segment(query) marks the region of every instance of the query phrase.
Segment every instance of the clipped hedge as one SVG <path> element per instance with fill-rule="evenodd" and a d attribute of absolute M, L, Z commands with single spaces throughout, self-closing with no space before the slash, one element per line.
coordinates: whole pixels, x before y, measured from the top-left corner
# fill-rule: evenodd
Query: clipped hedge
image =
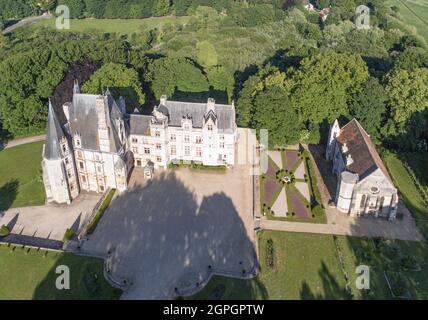
<path fill-rule="evenodd" d="M 64 242 L 71 240 L 75 235 L 75 234 L 74 230 L 73 230 L 69 228 L 67 228 L 64 234 L 63 241 Z"/>
<path fill-rule="evenodd" d="M 94 218 L 89 225 L 87 229 L 87 233 L 90 234 L 94 232 L 97 225 L 101 219 L 105 211 L 108 207 L 116 191 L 116 189 L 111 189 L 98 209 L 96 214 Z"/>
<path fill-rule="evenodd" d="M 9 228 L 5 225 L 4 225 L 0 227 L 0 237 L 5 237 L 9 235 L 10 233 L 10 232 Z"/>

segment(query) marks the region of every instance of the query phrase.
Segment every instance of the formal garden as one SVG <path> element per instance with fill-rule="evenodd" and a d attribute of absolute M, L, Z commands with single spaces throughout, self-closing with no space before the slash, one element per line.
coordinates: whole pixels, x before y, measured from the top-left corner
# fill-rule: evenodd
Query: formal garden
<path fill-rule="evenodd" d="M 279 148 L 268 152 L 268 165 L 267 172 L 261 176 L 260 185 L 262 213 L 270 219 L 305 222 L 322 223 L 326 223 L 326 216 L 321 201 L 320 195 L 313 170 L 313 164 L 308 151 L 302 148 L 298 149 Z"/>

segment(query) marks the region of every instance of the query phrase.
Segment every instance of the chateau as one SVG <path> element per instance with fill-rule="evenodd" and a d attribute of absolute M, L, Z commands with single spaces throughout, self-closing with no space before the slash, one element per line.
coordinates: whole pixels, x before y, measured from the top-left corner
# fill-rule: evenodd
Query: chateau
<path fill-rule="evenodd" d="M 356 119 L 354 119 L 341 128 L 337 120 L 331 125 L 329 135 L 326 151 L 326 159 L 333 161 L 333 173 L 337 175 L 338 179 L 338 184 L 335 199 L 337 209 L 343 212 L 348 213 L 352 216 L 372 215 L 375 217 L 385 217 L 392 221 L 396 217 L 398 198 L 396 189 L 386 169 L 369 136 Z"/>
<path fill-rule="evenodd" d="M 237 130 L 234 105 L 216 104 L 212 98 L 206 103 L 195 103 L 168 101 L 164 95 L 151 115 L 142 115 L 137 112 L 127 114 L 125 100 L 121 97 L 116 102 L 108 90 L 102 95 L 81 94 L 79 85 L 75 82 L 72 101 L 63 105 L 66 123 L 61 125 L 50 102 L 49 105 L 47 134 L 42 157 L 43 179 L 48 202 L 69 203 L 78 196 L 81 190 L 102 193 L 109 188 L 114 188 L 121 192 L 127 190 L 129 177 L 134 167 L 144 167 L 150 177 L 150 170 L 165 169 L 171 161 L 193 161 L 209 166 L 234 165 L 235 145 L 237 138 Z"/>

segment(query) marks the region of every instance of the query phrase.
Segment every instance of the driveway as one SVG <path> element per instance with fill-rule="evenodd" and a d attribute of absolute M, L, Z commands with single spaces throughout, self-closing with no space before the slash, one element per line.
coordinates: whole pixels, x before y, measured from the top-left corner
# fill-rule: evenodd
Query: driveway
<path fill-rule="evenodd" d="M 169 170 L 155 175 L 154 179 L 120 195 L 112 202 L 93 235 L 83 244 L 82 249 L 85 253 L 105 256 L 111 250 L 109 265 L 111 275 L 116 279 L 126 279 L 131 284 L 121 297 L 125 299 L 154 299 L 171 298 L 177 295 L 193 293 L 204 285 L 212 273 L 221 274 L 238 277 L 252 277 L 257 263 L 254 238 L 252 178 L 248 165 L 237 165 L 225 172 L 195 171 L 185 169 Z"/>
<path fill-rule="evenodd" d="M 66 229 L 72 227 L 78 229 L 89 216 L 96 204 L 100 199 L 101 195 L 93 194 L 83 193 L 70 205 L 59 205 L 51 204 L 40 206 L 16 208 L 11 208 L 4 212 L 0 213 L 0 225 L 6 225 L 10 227 L 13 234 L 44 239 L 62 241 Z"/>

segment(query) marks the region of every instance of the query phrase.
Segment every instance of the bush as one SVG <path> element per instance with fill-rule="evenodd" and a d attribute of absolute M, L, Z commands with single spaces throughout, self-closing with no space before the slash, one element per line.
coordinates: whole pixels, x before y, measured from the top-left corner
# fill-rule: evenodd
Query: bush
<path fill-rule="evenodd" d="M 65 242 L 71 240 L 75 235 L 75 234 L 74 230 L 73 230 L 69 228 L 66 229 L 68 230 L 66 230 L 63 238 L 63 242 Z"/>
<path fill-rule="evenodd" d="M 98 223 L 101 219 L 105 211 L 108 207 L 115 193 L 116 189 L 111 189 L 101 205 L 100 206 L 94 218 L 91 222 L 88 227 L 87 232 L 89 234 L 93 233 Z"/>
<path fill-rule="evenodd" d="M 274 250 L 273 241 L 272 239 L 268 239 L 267 241 L 266 252 L 267 265 L 269 268 L 273 268 L 274 266 Z"/>
<path fill-rule="evenodd" d="M 9 235 L 10 233 L 10 232 L 9 228 L 5 225 L 4 225 L 0 227 L 0 237 L 5 237 Z"/>

